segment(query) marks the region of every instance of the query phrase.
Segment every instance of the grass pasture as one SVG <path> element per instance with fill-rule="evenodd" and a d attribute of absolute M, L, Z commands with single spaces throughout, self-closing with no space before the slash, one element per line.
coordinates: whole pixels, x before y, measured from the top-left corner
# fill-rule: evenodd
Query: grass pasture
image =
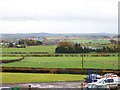
<path fill-rule="evenodd" d="M 24 59 L 18 62 L 9 63 L 1 65 L 4 67 L 26 67 L 41 68 L 81 68 L 82 66 L 82 57 L 67 57 L 63 56 L 65 57 L 27 57 Z M 84 57 L 84 68 L 91 68 L 106 69 L 118 69 L 118 57 L 114 56 L 110 56 L 112 57 Z"/>
<path fill-rule="evenodd" d="M 77 81 L 83 80 L 85 75 L 81 75 L 67 74 L 40 74 L 26 73 L 0 73 L 2 76 L 2 83 L 26 83 L 30 82 L 28 83 L 33 82 L 46 82 L 61 81 L 74 81 L 79 80 Z"/>
<path fill-rule="evenodd" d="M 5 53 L 18 52 L 23 52 L 27 53 L 32 52 L 43 52 L 54 53 L 55 52 L 55 48 L 58 47 L 54 45 L 48 46 L 44 46 L 40 45 L 42 46 L 28 46 L 25 48 L 2 48 L 2 53 L 4 54 Z"/>
<path fill-rule="evenodd" d="M 23 57 L 1 57 L 0 60 L 14 60 L 22 58 Z"/>
<path fill-rule="evenodd" d="M 102 44 L 106 44 L 110 43 L 110 41 L 106 39 L 100 38 L 102 39 L 88 39 L 90 38 L 87 39 L 82 38 L 78 39 L 72 40 L 72 42 L 77 43 L 83 43 L 81 44 L 90 43 L 94 44 L 97 43 Z"/>

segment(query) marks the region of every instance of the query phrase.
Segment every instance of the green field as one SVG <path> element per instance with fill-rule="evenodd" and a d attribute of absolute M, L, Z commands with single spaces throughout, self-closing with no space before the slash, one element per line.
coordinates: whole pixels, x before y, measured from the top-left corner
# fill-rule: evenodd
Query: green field
<path fill-rule="evenodd" d="M 69 40 L 75 43 L 79 43 L 83 44 L 88 43 L 96 44 L 97 43 L 102 44 L 106 44 L 110 43 L 109 39 L 99 38 L 94 38 L 84 37 L 86 38 L 80 37 L 75 37 L 77 38 L 72 38 Z M 56 37 L 47 37 L 48 40 L 55 40 L 60 38 L 62 37 L 58 37 L 54 36 Z M 115 40 L 117 40 L 116 37 Z"/>
<path fill-rule="evenodd" d="M 24 59 L 18 62 L 9 63 L 5 64 L 2 64 L 3 67 L 25 67 L 42 68 L 81 68 L 82 66 L 82 57 L 80 55 L 82 54 L 72 54 L 74 55 L 78 55 L 78 57 L 74 56 L 73 57 L 68 54 L 63 54 L 62 53 L 63 57 L 58 57 L 54 56 L 56 57 L 51 56 L 47 57 L 47 56 L 40 57 L 36 57 L 30 56 L 32 57 L 27 57 Z M 97 57 L 90 57 L 90 55 L 95 54 L 101 55 L 97 53 L 88 53 L 90 54 L 85 54 L 89 56 L 88 57 L 84 57 L 84 68 L 90 68 L 107 69 L 118 69 L 118 58 L 117 53 L 108 53 L 110 55 L 114 54 L 116 56 L 100 57 L 101 56 Z M 52 46 L 27 46 L 27 48 L 2 48 L 2 50 L 3 54 L 13 52 L 27 52 L 25 53 L 34 52 L 46 52 L 50 53 L 50 54 L 55 52 L 55 50 L 56 46 L 54 45 L 50 45 Z M 14 59 L 21 58 L 19 57 L 13 57 L 5 56 L 7 57 L 2 57 L 0 60 L 5 60 Z M 107 54 L 107 53 L 100 53 L 104 55 Z M 22 54 L 17 54 L 20 55 Z M 29 55 L 31 55 L 30 53 Z"/>
<path fill-rule="evenodd" d="M 63 56 L 65 57 L 27 57 L 24 59 L 18 62 L 9 63 L 5 64 L 2 64 L 3 67 L 26 67 L 41 68 L 81 68 L 82 63 L 81 60 L 82 62 L 82 57 L 67 57 Z M 110 56 L 112 57 L 84 57 L 84 68 L 92 68 L 107 69 L 118 69 L 118 57 L 114 56 L 116 57 Z"/>
<path fill-rule="evenodd" d="M 22 58 L 23 57 L 1 57 L 0 60 L 14 60 Z"/>
<path fill-rule="evenodd" d="M 43 52 L 54 53 L 55 52 L 55 48 L 58 46 L 52 45 L 50 46 L 28 46 L 25 48 L 2 48 L 2 51 L 3 55 L 4 53 L 17 52 L 27 52 L 25 53 L 34 52 Z"/>
<path fill-rule="evenodd" d="M 83 43 L 81 44 L 90 43 L 94 44 L 97 43 L 102 44 L 106 44 L 110 43 L 110 41 L 106 39 L 100 38 L 102 39 L 88 39 L 90 38 L 87 39 L 83 38 L 81 39 L 82 38 L 78 39 L 72 40 L 72 42 L 77 43 Z"/>
<path fill-rule="evenodd" d="M 2 83 L 21 83 L 36 82 L 46 82 L 61 81 L 74 81 L 79 80 L 77 81 L 83 80 L 85 75 L 81 75 L 67 74 L 40 74 L 26 73 L 1 73 L 0 75 L 2 75 L 2 77 L 0 81 L 2 81 Z"/>

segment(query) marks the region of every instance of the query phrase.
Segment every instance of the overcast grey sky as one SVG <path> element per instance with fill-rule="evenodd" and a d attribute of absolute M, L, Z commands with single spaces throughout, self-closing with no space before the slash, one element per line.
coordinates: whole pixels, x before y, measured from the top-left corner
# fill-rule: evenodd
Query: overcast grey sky
<path fill-rule="evenodd" d="M 118 33 L 118 1 L 120 0 L 0 0 L 0 33 L 38 33 L 42 32 L 53 33 L 97 33 Z"/>

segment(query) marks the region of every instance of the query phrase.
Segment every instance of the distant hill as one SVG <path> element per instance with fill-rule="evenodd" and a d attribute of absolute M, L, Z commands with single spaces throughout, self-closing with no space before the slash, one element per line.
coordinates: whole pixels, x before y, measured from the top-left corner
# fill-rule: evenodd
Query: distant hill
<path fill-rule="evenodd" d="M 26 38 L 39 37 L 46 37 L 59 36 L 66 36 L 70 37 L 71 36 L 75 36 L 88 37 L 94 37 L 92 38 L 97 37 L 111 36 L 119 36 L 117 34 L 107 33 L 67 33 L 61 34 L 47 33 L 17 33 L 15 34 L 0 34 L 2 35 L 2 39 L 4 40 L 8 40 L 12 41 L 10 40 L 14 41 L 22 38 Z"/>

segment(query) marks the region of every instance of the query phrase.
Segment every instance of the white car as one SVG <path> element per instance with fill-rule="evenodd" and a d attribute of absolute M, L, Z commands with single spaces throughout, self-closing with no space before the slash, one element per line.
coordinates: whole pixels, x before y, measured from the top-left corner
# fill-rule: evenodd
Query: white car
<path fill-rule="evenodd" d="M 0 87 L 0 90 L 11 90 L 11 87 Z"/>
<path fill-rule="evenodd" d="M 90 83 L 86 86 L 88 87 L 86 87 L 82 90 L 110 90 L 109 86 L 108 86 L 105 84 L 100 85 L 102 84 Z"/>
<path fill-rule="evenodd" d="M 101 78 L 105 78 L 114 77 L 112 78 L 117 77 L 119 77 L 114 73 L 106 73 L 108 74 L 103 74 L 105 75 Z"/>
<path fill-rule="evenodd" d="M 117 77 L 112 78 L 114 77 L 112 77 L 108 77 L 110 78 L 102 78 L 100 79 L 96 82 L 92 83 L 88 83 L 87 87 L 89 87 L 89 86 L 94 84 L 98 86 L 103 86 L 101 85 L 105 86 L 105 85 L 109 86 L 110 89 L 116 89 L 117 90 L 118 84 L 119 84 L 118 81 L 119 83 L 119 78 Z"/>

